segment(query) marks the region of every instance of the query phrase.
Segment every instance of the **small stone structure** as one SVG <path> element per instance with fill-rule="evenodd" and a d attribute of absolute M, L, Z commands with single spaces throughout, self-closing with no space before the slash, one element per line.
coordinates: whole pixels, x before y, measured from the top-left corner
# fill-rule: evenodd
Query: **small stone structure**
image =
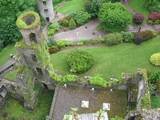
<path fill-rule="evenodd" d="M 26 12 L 20 15 L 17 20 L 16 23 L 18 27 L 19 28 L 22 35 L 24 39 L 26 44 L 29 45 L 31 45 L 32 42 L 36 43 L 40 42 L 41 38 L 41 32 L 40 19 L 39 15 L 37 13 L 33 12 L 29 11 L 31 12 Z"/>
<path fill-rule="evenodd" d="M 7 90 L 4 85 L 0 85 L 0 108 L 2 108 L 5 103 L 5 101 L 7 94 Z"/>
<path fill-rule="evenodd" d="M 138 111 L 131 112 L 129 113 L 125 120 L 160 120 L 160 109 L 155 109 L 145 110 L 147 109 Z"/>
<path fill-rule="evenodd" d="M 39 10 L 41 15 L 44 19 L 45 20 L 48 22 L 54 21 L 53 20 L 55 17 L 55 13 L 53 7 L 53 1 L 51 0 L 38 0 L 38 4 Z"/>

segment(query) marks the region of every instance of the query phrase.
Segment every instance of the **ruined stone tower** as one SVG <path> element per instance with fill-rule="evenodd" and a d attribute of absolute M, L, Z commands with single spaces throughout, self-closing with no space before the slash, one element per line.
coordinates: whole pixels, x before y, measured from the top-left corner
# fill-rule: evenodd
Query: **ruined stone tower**
<path fill-rule="evenodd" d="M 53 7 L 53 1 L 51 0 L 38 0 L 38 5 L 41 16 L 48 22 L 54 21 L 53 20 L 55 17 L 55 13 Z"/>
<path fill-rule="evenodd" d="M 47 45 L 45 43 L 46 40 L 43 34 L 41 27 L 40 20 L 40 16 L 36 13 L 32 11 L 27 11 L 29 12 L 24 12 L 23 14 L 19 16 L 16 22 L 17 25 L 23 37 L 23 40 L 22 40 L 16 44 L 18 56 L 18 62 L 19 66 L 23 68 L 20 72 L 19 75 L 19 83 L 22 83 L 22 86 L 20 88 L 20 96 L 23 96 L 25 103 L 24 103 L 26 107 L 33 109 L 34 105 L 36 104 L 35 99 L 37 99 L 37 92 L 35 89 L 36 85 L 39 83 L 45 87 L 46 87 L 49 89 L 54 89 L 52 81 L 49 76 L 49 74 L 46 68 L 45 63 L 48 60 L 47 55 L 48 51 L 46 52 L 45 53 Z"/>

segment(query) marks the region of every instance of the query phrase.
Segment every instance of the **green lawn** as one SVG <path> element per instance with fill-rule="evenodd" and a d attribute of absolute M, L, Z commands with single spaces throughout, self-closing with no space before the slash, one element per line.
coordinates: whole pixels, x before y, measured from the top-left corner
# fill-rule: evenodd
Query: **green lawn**
<path fill-rule="evenodd" d="M 0 66 L 4 64 L 5 64 L 5 63 L 8 59 L 11 53 L 14 54 L 16 51 L 16 47 L 15 49 L 14 45 L 10 45 L 6 47 L 0 52 Z"/>
<path fill-rule="evenodd" d="M 144 6 L 144 1 L 146 0 L 130 0 L 129 2 L 129 6 L 136 11 L 141 13 L 147 16 L 149 12 Z"/>
<path fill-rule="evenodd" d="M 14 68 L 14 70 L 12 70 L 8 72 L 4 75 L 4 79 L 5 78 L 9 80 L 16 80 L 16 76 L 17 72 Z"/>
<path fill-rule="evenodd" d="M 57 11 L 64 14 L 69 14 L 79 10 L 83 9 L 85 4 L 85 0 L 68 0 L 70 1 L 65 1 L 60 3 L 55 7 L 56 11 Z"/>
<path fill-rule="evenodd" d="M 151 96 L 151 102 L 152 108 L 160 108 L 160 96 Z"/>
<path fill-rule="evenodd" d="M 43 90 L 41 93 L 41 95 L 39 95 L 39 99 L 38 99 L 39 101 L 37 106 L 33 112 L 31 111 L 29 111 L 22 107 L 19 103 L 20 102 L 18 102 L 12 98 L 9 98 L 5 107 L 3 110 L 0 110 L 0 120 L 41 120 L 45 120 L 45 118 L 49 113 L 50 107 L 52 100 L 53 92 L 50 92 L 46 90 Z M 2 117 L 5 116 L 7 117 Z M 7 118 L 8 115 L 8 119 Z"/>
<path fill-rule="evenodd" d="M 95 65 L 84 75 L 91 75 L 100 74 L 104 76 L 102 77 L 109 78 L 112 76 L 114 76 L 120 79 L 122 71 L 123 72 L 133 72 L 137 70 L 137 68 L 145 68 L 149 70 L 158 70 L 159 68 L 154 66 L 150 64 L 149 59 L 152 54 L 160 51 L 160 37 L 158 37 L 156 38 L 148 41 L 138 46 L 132 43 L 127 44 L 123 44 L 111 47 L 82 47 L 78 49 L 86 50 L 93 55 L 95 60 Z M 68 73 L 68 69 L 67 67 L 65 58 L 66 58 L 68 52 L 74 49 L 75 51 L 75 48 L 69 48 L 71 49 L 67 49 L 55 54 L 51 55 L 52 61 L 55 69 L 59 70 L 63 73 Z"/>

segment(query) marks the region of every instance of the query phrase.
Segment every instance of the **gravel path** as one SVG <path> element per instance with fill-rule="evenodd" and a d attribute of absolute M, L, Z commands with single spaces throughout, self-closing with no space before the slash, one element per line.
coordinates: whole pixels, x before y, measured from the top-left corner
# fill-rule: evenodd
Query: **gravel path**
<path fill-rule="evenodd" d="M 58 33 L 54 35 L 53 39 L 57 41 L 58 40 L 63 40 L 74 41 L 87 40 L 95 38 L 101 36 L 102 36 L 106 33 L 97 30 L 97 26 L 98 26 L 100 22 L 97 20 L 93 20 L 88 23 L 80 27 L 73 30 L 72 30 L 65 32 Z"/>

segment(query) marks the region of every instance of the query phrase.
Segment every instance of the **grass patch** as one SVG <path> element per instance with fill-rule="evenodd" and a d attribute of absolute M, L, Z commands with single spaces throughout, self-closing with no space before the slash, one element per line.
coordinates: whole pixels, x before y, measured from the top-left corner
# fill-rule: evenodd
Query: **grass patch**
<path fill-rule="evenodd" d="M 29 111 L 22 107 L 19 103 L 20 102 L 18 102 L 12 98 L 8 98 L 10 99 L 8 100 L 6 105 L 4 109 L 3 107 L 3 110 L 0 110 L 0 120 L 40 120 L 45 120 L 45 118 L 48 114 L 50 109 L 50 107 L 52 100 L 53 92 L 47 91 L 48 90 L 43 90 L 39 96 L 39 101 L 37 106 L 33 112 L 31 111 Z M 3 117 L 4 114 L 7 114 L 4 116 L 8 116 L 6 117 Z M 8 119 L 7 118 L 7 117 L 10 118 Z"/>
<path fill-rule="evenodd" d="M 152 108 L 160 108 L 160 96 L 151 96 L 151 102 Z"/>
<path fill-rule="evenodd" d="M 10 55 L 11 54 L 15 54 L 16 50 L 17 49 L 13 46 L 15 45 L 10 45 L 6 47 L 0 52 L 0 66 L 6 63 Z"/>
<path fill-rule="evenodd" d="M 55 7 L 56 11 L 57 11 L 64 14 L 70 14 L 74 12 L 79 10 L 84 9 L 85 3 L 86 0 L 69 0 L 71 1 L 66 1 L 62 2 Z"/>
<path fill-rule="evenodd" d="M 9 80 L 16 80 L 16 76 L 17 72 L 16 70 L 12 70 L 8 72 L 4 75 L 4 79 L 5 78 Z"/>
<path fill-rule="evenodd" d="M 149 12 L 144 6 L 144 4 L 145 0 L 130 0 L 129 2 L 129 6 L 134 10 L 137 12 L 144 14 L 146 17 L 149 13 Z"/>
<path fill-rule="evenodd" d="M 158 37 L 148 41 L 140 45 L 136 45 L 132 43 L 126 44 L 121 44 L 116 46 L 110 47 L 80 47 L 79 49 L 85 50 L 90 53 L 94 57 L 95 61 L 95 64 L 89 71 L 81 75 L 92 75 L 101 74 L 103 77 L 108 78 L 114 76 L 118 78 L 121 78 L 121 73 L 126 72 L 134 72 L 138 69 L 136 68 L 147 68 L 145 69 L 154 71 L 159 70 L 159 67 L 156 67 L 150 64 L 149 59 L 152 54 L 160 51 L 160 46 L 159 48 L 160 42 L 160 37 Z M 66 63 L 66 59 L 67 53 L 71 51 L 71 50 L 75 50 L 75 48 L 70 48 L 72 49 L 67 49 L 55 54 L 51 55 L 52 62 L 55 69 L 62 71 L 64 73 L 68 73 L 68 67 Z"/>

